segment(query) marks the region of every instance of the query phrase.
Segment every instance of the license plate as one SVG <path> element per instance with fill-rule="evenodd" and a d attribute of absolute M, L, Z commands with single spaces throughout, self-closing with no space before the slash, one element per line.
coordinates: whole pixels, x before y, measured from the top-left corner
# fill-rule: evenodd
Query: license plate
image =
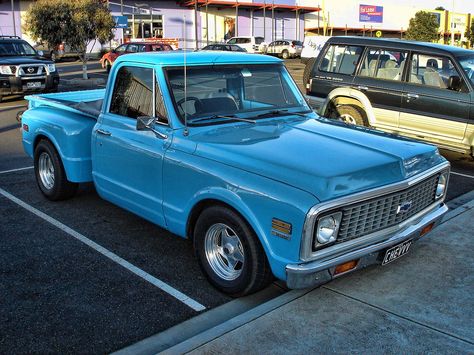
<path fill-rule="evenodd" d="M 27 88 L 29 89 L 36 88 L 40 88 L 41 86 L 41 82 L 27 82 Z"/>
<path fill-rule="evenodd" d="M 410 247 L 412 243 L 412 240 L 408 240 L 389 249 L 386 252 L 383 260 L 382 265 L 385 265 L 399 258 L 407 253 L 408 253 Z"/>

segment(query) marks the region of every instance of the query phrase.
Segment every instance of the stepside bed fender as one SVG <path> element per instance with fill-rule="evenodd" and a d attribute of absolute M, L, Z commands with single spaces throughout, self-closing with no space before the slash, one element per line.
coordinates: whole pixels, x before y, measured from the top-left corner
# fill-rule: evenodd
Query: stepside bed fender
<path fill-rule="evenodd" d="M 61 158 L 68 180 L 72 182 L 85 182 L 92 181 L 91 142 L 91 133 L 96 121 L 91 118 L 80 114 L 46 106 L 40 106 L 27 110 L 22 117 L 22 125 L 28 126 L 28 132 L 23 128 L 23 144 L 27 154 L 33 157 L 35 148 L 39 141 L 43 138 L 50 140 L 58 152 Z"/>

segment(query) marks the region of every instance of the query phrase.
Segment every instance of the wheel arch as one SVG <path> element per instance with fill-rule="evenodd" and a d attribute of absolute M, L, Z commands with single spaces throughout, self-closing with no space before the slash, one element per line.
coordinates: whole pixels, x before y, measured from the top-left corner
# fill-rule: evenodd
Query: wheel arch
<path fill-rule="evenodd" d="M 348 88 L 339 88 L 330 92 L 326 99 L 326 100 L 320 111 L 323 116 L 326 116 L 332 104 L 333 105 L 341 105 L 343 104 L 356 106 L 364 110 L 365 114 L 366 114 L 369 125 L 373 126 L 375 124 L 376 120 L 372 105 L 369 99 L 363 92 L 356 90 Z"/>

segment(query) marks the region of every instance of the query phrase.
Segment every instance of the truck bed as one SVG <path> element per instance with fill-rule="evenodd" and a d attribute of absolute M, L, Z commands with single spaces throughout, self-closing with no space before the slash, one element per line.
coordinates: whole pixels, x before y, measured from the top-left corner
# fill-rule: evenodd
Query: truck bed
<path fill-rule="evenodd" d="M 29 108 L 33 108 L 41 106 L 46 106 L 53 107 L 85 115 L 92 118 L 97 119 L 101 111 L 103 101 L 105 94 L 105 89 L 97 89 L 95 90 L 76 91 L 56 93 L 33 95 L 26 96 L 25 99 L 29 101 Z"/>

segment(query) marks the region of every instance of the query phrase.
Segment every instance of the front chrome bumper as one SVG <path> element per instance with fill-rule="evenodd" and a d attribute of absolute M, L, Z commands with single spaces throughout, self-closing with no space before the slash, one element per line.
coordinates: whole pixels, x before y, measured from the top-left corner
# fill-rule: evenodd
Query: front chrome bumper
<path fill-rule="evenodd" d="M 358 249 L 354 249 L 336 257 L 321 259 L 299 264 L 290 264 L 286 266 L 287 284 L 289 288 L 295 289 L 321 285 L 344 274 L 334 275 L 336 266 L 352 260 L 358 260 L 357 266 L 350 271 L 361 269 L 370 265 L 380 263 L 380 255 L 387 249 L 406 240 L 412 239 L 415 241 L 421 238 L 420 232 L 425 227 L 432 223 L 434 229 L 440 223 L 443 216 L 448 210 L 447 206 L 443 203 L 437 208 L 431 211 L 424 216 L 416 223 L 396 232 L 387 239 Z"/>

